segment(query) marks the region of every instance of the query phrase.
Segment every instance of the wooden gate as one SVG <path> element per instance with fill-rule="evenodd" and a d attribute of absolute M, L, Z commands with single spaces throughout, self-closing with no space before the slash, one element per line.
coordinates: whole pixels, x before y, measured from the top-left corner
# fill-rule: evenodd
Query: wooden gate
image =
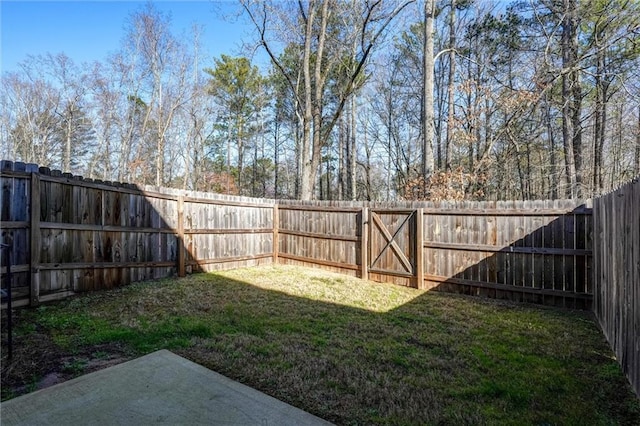
<path fill-rule="evenodd" d="M 408 286 L 421 287 L 419 280 L 421 262 L 417 261 L 422 257 L 418 245 L 416 236 L 422 231 L 421 215 L 419 210 L 381 209 L 371 209 L 369 221 L 369 236 L 368 271 L 370 275 L 391 276 L 395 283 Z M 376 276 L 371 278 L 376 280 Z"/>

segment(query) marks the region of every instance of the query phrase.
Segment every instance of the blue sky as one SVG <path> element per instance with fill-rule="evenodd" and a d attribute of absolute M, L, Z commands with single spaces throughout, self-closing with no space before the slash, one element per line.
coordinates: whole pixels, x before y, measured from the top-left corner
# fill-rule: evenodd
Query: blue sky
<path fill-rule="evenodd" d="M 117 50 L 125 33 L 124 26 L 129 15 L 144 6 L 145 1 L 0 1 L 1 54 L 0 71 L 18 71 L 18 63 L 29 55 L 54 54 L 63 52 L 78 64 L 106 59 L 109 53 Z M 213 65 L 213 58 L 222 54 L 239 55 L 243 39 L 251 41 L 251 28 L 241 21 L 230 19 L 225 20 L 225 16 L 232 16 L 237 9 L 237 2 L 203 1 L 154 1 L 156 7 L 164 13 L 171 13 L 172 33 L 177 36 L 189 31 L 194 23 L 203 26 L 202 46 L 209 58 L 202 67 Z"/>

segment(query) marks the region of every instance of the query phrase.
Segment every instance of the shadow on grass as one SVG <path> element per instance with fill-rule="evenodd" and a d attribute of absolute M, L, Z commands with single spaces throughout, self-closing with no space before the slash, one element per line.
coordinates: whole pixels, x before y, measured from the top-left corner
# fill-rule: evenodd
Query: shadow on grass
<path fill-rule="evenodd" d="M 395 286 L 371 283 L 321 271 L 290 267 L 262 267 L 136 284 L 115 290 L 90 294 L 25 312 L 19 319 L 20 339 L 27 339 L 37 332 L 48 336 L 58 349 L 67 354 L 96 352 L 95 348 L 124 347 L 134 357 L 163 347 L 323 418 L 341 424 L 573 424 L 588 419 L 594 424 L 637 424 L 640 420 L 640 407 L 590 314 L 426 292 Z"/>
<path fill-rule="evenodd" d="M 564 215 L 554 216 L 523 216 L 514 231 L 513 217 L 490 216 L 450 217 L 443 216 L 444 222 L 437 223 L 438 218 L 429 217 L 424 227 L 433 227 L 435 222 L 440 227 L 449 226 L 442 233 L 427 229 L 427 234 L 431 237 L 427 244 L 425 259 L 429 266 L 427 280 L 438 280 L 431 284 L 441 291 L 575 309 L 591 310 L 593 290 L 592 255 L 592 212 L 583 205 Z M 445 231 L 459 227 L 479 233 L 478 229 L 483 229 L 486 245 L 478 244 L 469 247 L 449 240 L 454 233 Z M 525 235 L 515 241 L 500 241 L 506 235 Z M 467 222 L 470 220 L 483 222 L 480 224 Z"/>

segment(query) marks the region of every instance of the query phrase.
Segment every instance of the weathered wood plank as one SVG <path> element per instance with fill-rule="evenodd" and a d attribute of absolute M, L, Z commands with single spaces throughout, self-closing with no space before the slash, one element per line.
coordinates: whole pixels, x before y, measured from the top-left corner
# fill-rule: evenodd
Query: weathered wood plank
<path fill-rule="evenodd" d="M 593 209 L 579 206 L 577 207 L 556 208 L 558 207 L 540 209 L 538 208 L 528 209 L 517 207 L 504 208 L 499 206 L 504 202 L 498 202 L 497 208 L 471 209 L 449 209 L 445 208 L 441 209 L 427 208 L 423 209 L 424 213 L 430 215 L 453 216 L 508 216 L 512 217 L 529 216 L 558 216 L 567 214 L 584 215 L 591 215 Z M 569 201 L 570 205 L 574 202 Z"/>
<path fill-rule="evenodd" d="M 151 268 L 175 266 L 175 261 L 154 261 L 132 262 L 127 262 L 113 261 L 111 262 L 84 262 L 62 263 L 42 263 L 38 264 L 38 268 L 43 271 L 58 270 L 68 270 L 85 269 L 89 268 L 94 269 L 110 269 L 133 268 L 138 268 L 142 267 Z M 83 289 L 82 291 L 87 291 Z"/>
<path fill-rule="evenodd" d="M 0 228 L 4 230 L 11 229 L 28 229 L 30 225 L 29 226 L 30 221 L 3 221 L 1 222 L 0 223 Z"/>
<path fill-rule="evenodd" d="M 348 236 L 337 234 L 328 234 L 316 232 L 310 232 L 296 231 L 288 229 L 280 229 L 279 234 L 285 235 L 289 235 L 306 237 L 310 238 L 330 240 L 335 241 L 345 241 L 358 242 L 359 238 L 356 236 Z M 271 232 L 271 229 L 262 231 L 263 233 Z"/>
<path fill-rule="evenodd" d="M 184 253 L 185 247 L 184 240 L 185 236 L 184 223 L 184 196 L 180 195 L 182 196 L 178 196 L 177 217 L 178 232 L 177 233 L 177 258 L 178 276 L 182 277 L 186 276 L 185 251 Z"/>
<path fill-rule="evenodd" d="M 193 234 L 201 235 L 210 234 L 223 234 L 227 235 L 238 234 L 268 234 L 273 233 L 273 229 L 269 227 L 270 228 L 241 228 L 237 229 L 231 228 L 207 229 L 189 229 L 182 232 L 186 235 Z M 317 238 L 323 238 L 332 239 L 331 235 L 328 237 L 323 234 L 310 234 L 307 236 L 314 236 Z M 294 235 L 301 235 L 306 233 L 302 233 L 294 231 L 285 230 L 281 233 L 288 233 Z M 158 230 L 156 227 L 156 232 L 169 233 L 174 233 L 173 231 L 166 229 Z M 338 236 L 336 239 L 347 238 Z"/>
<path fill-rule="evenodd" d="M 360 278 L 367 280 L 369 279 L 369 273 L 368 269 L 369 259 L 369 242 L 368 238 L 369 230 L 369 212 L 367 208 L 363 207 L 360 212 L 359 221 L 360 243 L 359 247 L 360 253 L 359 259 L 360 265 Z"/>
<path fill-rule="evenodd" d="M 177 229 L 153 227 L 140 227 L 130 226 L 108 225 L 91 224 L 71 223 L 45 222 L 41 222 L 41 229 L 48 229 L 78 231 L 92 231 L 115 232 L 147 232 L 171 234 L 177 234 Z"/>
<path fill-rule="evenodd" d="M 525 247 L 511 246 L 501 247 L 493 245 L 479 244 L 436 243 L 430 242 L 425 242 L 423 247 L 430 248 L 434 248 L 467 251 L 482 251 L 498 253 L 538 254 L 555 255 L 565 256 L 569 255 L 574 256 L 592 256 L 592 250 L 578 249 L 551 248 L 537 247 Z"/>
<path fill-rule="evenodd" d="M 511 286 L 503 284 L 489 283 L 478 281 L 469 280 L 440 276 L 428 275 L 424 278 L 432 282 L 447 283 L 462 286 L 473 287 L 477 287 L 495 289 L 511 292 L 537 294 L 542 295 L 542 294 L 562 297 L 566 296 L 565 292 L 556 290 L 539 289 L 528 286 L 518 287 L 520 286 Z M 591 300 L 593 296 L 586 294 L 575 294 L 574 297 L 578 299 Z"/>
<path fill-rule="evenodd" d="M 418 208 L 414 214 L 415 226 L 415 253 L 414 257 L 415 261 L 416 288 L 420 289 L 424 289 L 424 243 L 423 239 L 424 233 L 424 214 L 422 208 Z"/>
<path fill-rule="evenodd" d="M 349 264 L 338 262 L 333 262 L 304 256 L 294 255 L 287 253 L 281 253 L 280 256 L 281 258 L 302 261 L 308 263 L 326 266 L 331 266 L 336 268 L 345 269 L 358 270 L 360 265 L 354 264 Z"/>
<path fill-rule="evenodd" d="M 272 240 L 272 251 L 273 263 L 276 264 L 278 263 L 279 253 L 279 225 L 280 220 L 279 217 L 279 209 L 277 204 L 273 205 L 272 220 L 272 227 L 273 231 Z"/>
<path fill-rule="evenodd" d="M 249 260 L 265 259 L 273 256 L 269 252 L 261 255 L 239 256 L 232 256 L 222 257 L 210 259 L 204 259 L 192 260 L 188 262 L 191 265 L 199 265 L 199 266 L 218 263 L 233 262 L 237 262 Z"/>
<path fill-rule="evenodd" d="M 356 207 L 347 207 L 349 208 L 341 207 L 335 207 L 313 206 L 298 205 L 286 204 L 279 204 L 279 209 L 283 211 L 299 211 L 322 212 L 347 213 L 356 213 L 360 211 L 360 208 Z"/>
<path fill-rule="evenodd" d="M 38 267 L 40 260 L 40 248 L 42 244 L 40 226 L 41 208 L 40 204 L 41 194 L 40 175 L 35 173 L 31 173 L 30 196 L 30 245 L 31 249 L 30 258 L 31 277 L 30 286 L 30 306 L 37 306 L 40 302 L 40 274 Z"/>

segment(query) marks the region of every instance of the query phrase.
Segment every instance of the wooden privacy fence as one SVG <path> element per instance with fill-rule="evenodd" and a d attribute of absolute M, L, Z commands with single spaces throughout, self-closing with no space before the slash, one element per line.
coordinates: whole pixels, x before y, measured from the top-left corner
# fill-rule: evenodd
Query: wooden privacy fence
<path fill-rule="evenodd" d="M 0 224 L 2 241 L 12 246 L 12 261 L 14 306 L 38 303 L 66 297 L 77 292 L 109 288 L 147 279 L 159 278 L 187 272 L 254 265 L 272 260 L 273 202 L 246 199 L 152 187 L 139 188 L 135 185 L 95 181 L 25 164 L 3 161 L 0 166 L 2 197 Z"/>
<path fill-rule="evenodd" d="M 262 200 L 90 180 L 31 165 L 4 161 L 2 165 L 2 240 L 12 245 L 15 305 L 36 304 L 78 292 L 112 287 L 146 279 L 274 262 L 315 266 L 383 282 L 516 300 L 581 308 L 589 308 L 592 296 L 591 249 L 591 208 L 571 201 L 442 203 L 414 202 L 387 204 L 340 202 L 335 203 Z"/>
<path fill-rule="evenodd" d="M 640 397 L 640 179 L 636 180 L 609 194 L 602 196 L 594 201 L 594 264 L 595 272 L 594 311 L 604 333 L 636 393 Z"/>
<path fill-rule="evenodd" d="M 463 203 L 462 205 L 425 209 L 425 269 L 427 273 L 425 279 L 433 284 L 440 284 L 443 290 L 451 290 L 461 286 L 466 288 L 468 293 L 528 302 L 558 305 L 575 308 L 589 308 L 593 292 L 592 273 L 592 211 L 589 206 L 566 200 L 549 201 L 501 202 L 493 203 Z"/>
<path fill-rule="evenodd" d="M 390 205 L 336 202 L 330 207 L 319 202 L 289 202 L 279 205 L 279 262 L 322 267 L 383 282 L 428 289 L 435 289 L 521 301 L 585 309 L 590 309 L 593 291 L 592 270 L 592 210 L 588 205 L 566 200 L 551 201 L 434 203 L 430 202 L 409 202 Z"/>

